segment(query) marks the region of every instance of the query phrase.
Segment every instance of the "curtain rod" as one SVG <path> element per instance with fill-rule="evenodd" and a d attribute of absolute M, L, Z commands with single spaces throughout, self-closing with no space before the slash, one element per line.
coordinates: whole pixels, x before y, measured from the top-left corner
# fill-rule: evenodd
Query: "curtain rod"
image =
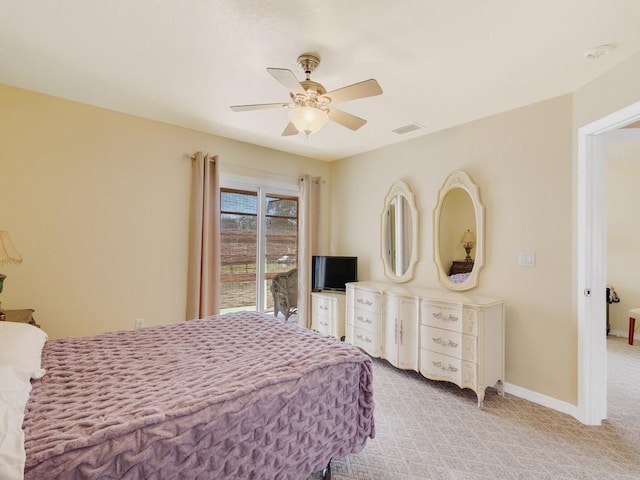
<path fill-rule="evenodd" d="M 246 170 L 253 172 L 257 172 L 289 179 L 294 179 L 298 180 L 301 175 L 288 175 L 266 170 L 234 164 L 225 162 L 218 160 L 219 165 L 223 165 Z M 187 158 L 191 160 L 195 160 L 195 154 L 185 154 L 185 158 Z"/>

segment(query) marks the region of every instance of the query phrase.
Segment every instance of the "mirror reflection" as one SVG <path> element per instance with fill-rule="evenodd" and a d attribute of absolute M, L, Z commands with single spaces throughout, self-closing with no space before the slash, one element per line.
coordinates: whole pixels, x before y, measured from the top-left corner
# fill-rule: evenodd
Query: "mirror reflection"
<path fill-rule="evenodd" d="M 398 195 L 391 200 L 387 210 L 387 224 L 386 229 L 388 237 L 386 252 L 390 263 L 390 268 L 396 276 L 401 276 L 407 271 L 412 250 L 412 243 L 409 235 L 405 235 L 405 230 L 408 232 L 412 231 L 412 226 L 410 212 L 407 199 L 403 195 Z"/>
<path fill-rule="evenodd" d="M 385 200 L 385 205 L 382 216 L 382 257 L 386 276 L 394 281 L 403 282 L 411 279 L 417 258 L 417 212 L 412 193 L 405 183 L 399 181 L 392 186 Z"/>
<path fill-rule="evenodd" d="M 475 235 L 471 230 L 475 231 L 475 215 L 473 205 L 470 197 L 464 189 L 454 187 L 445 197 L 440 215 L 440 226 L 439 235 L 440 257 L 442 264 L 445 269 L 449 266 L 448 273 L 450 280 L 455 283 L 461 283 L 467 280 L 473 268 L 474 260 L 471 254 L 471 247 L 475 242 Z M 466 238 L 466 245 L 470 245 L 468 257 L 463 242 Z M 472 237 L 473 243 L 468 240 Z"/>
<path fill-rule="evenodd" d="M 434 260 L 438 267 L 439 280 L 443 286 L 453 290 L 466 290 L 477 286 L 479 269 L 482 265 L 483 247 L 482 241 L 483 235 L 483 209 L 478 196 L 477 187 L 465 172 L 454 172 L 449 176 L 440 192 L 438 204 L 434 213 Z"/>

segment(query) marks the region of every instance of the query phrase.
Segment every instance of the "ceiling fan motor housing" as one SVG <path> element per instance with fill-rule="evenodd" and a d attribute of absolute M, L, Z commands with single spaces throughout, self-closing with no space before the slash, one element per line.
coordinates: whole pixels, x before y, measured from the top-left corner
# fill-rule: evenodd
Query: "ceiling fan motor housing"
<path fill-rule="evenodd" d="M 320 57 L 313 53 L 303 53 L 298 57 L 297 61 L 297 65 L 307 76 L 307 80 L 309 80 L 309 76 L 319 65 L 320 61 Z"/>

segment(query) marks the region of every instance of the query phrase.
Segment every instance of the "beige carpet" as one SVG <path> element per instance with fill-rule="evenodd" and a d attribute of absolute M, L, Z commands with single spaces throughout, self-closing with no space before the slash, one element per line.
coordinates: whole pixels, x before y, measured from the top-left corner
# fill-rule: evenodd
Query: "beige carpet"
<path fill-rule="evenodd" d="M 332 461 L 333 480 L 416 480 L 517 479 L 521 480 L 640 479 L 640 344 L 630 347 L 624 338 L 608 337 L 609 418 L 601 427 L 588 427 L 569 416 L 510 395 L 501 398 L 493 389 L 487 392 L 483 409 L 477 410 L 475 393 L 443 382 L 432 382 L 415 373 L 397 370 L 384 361 L 374 360 L 374 390 L 376 425 L 376 438 L 370 441 L 360 454 Z"/>

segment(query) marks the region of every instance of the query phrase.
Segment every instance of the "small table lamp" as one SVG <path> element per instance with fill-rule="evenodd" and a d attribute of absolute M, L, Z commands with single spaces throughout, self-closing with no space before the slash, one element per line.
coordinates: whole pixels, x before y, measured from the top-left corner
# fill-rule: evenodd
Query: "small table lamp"
<path fill-rule="evenodd" d="M 470 255 L 470 252 L 474 245 L 476 240 L 474 233 L 469 229 L 465 231 L 460 241 L 462 243 L 466 253 L 465 261 L 469 262 L 473 261 Z"/>
<path fill-rule="evenodd" d="M 0 231 L 0 266 L 11 264 L 18 264 L 22 263 L 22 256 L 14 246 L 7 231 Z M 6 275 L 0 274 L 0 293 L 2 292 L 3 284 Z"/>

